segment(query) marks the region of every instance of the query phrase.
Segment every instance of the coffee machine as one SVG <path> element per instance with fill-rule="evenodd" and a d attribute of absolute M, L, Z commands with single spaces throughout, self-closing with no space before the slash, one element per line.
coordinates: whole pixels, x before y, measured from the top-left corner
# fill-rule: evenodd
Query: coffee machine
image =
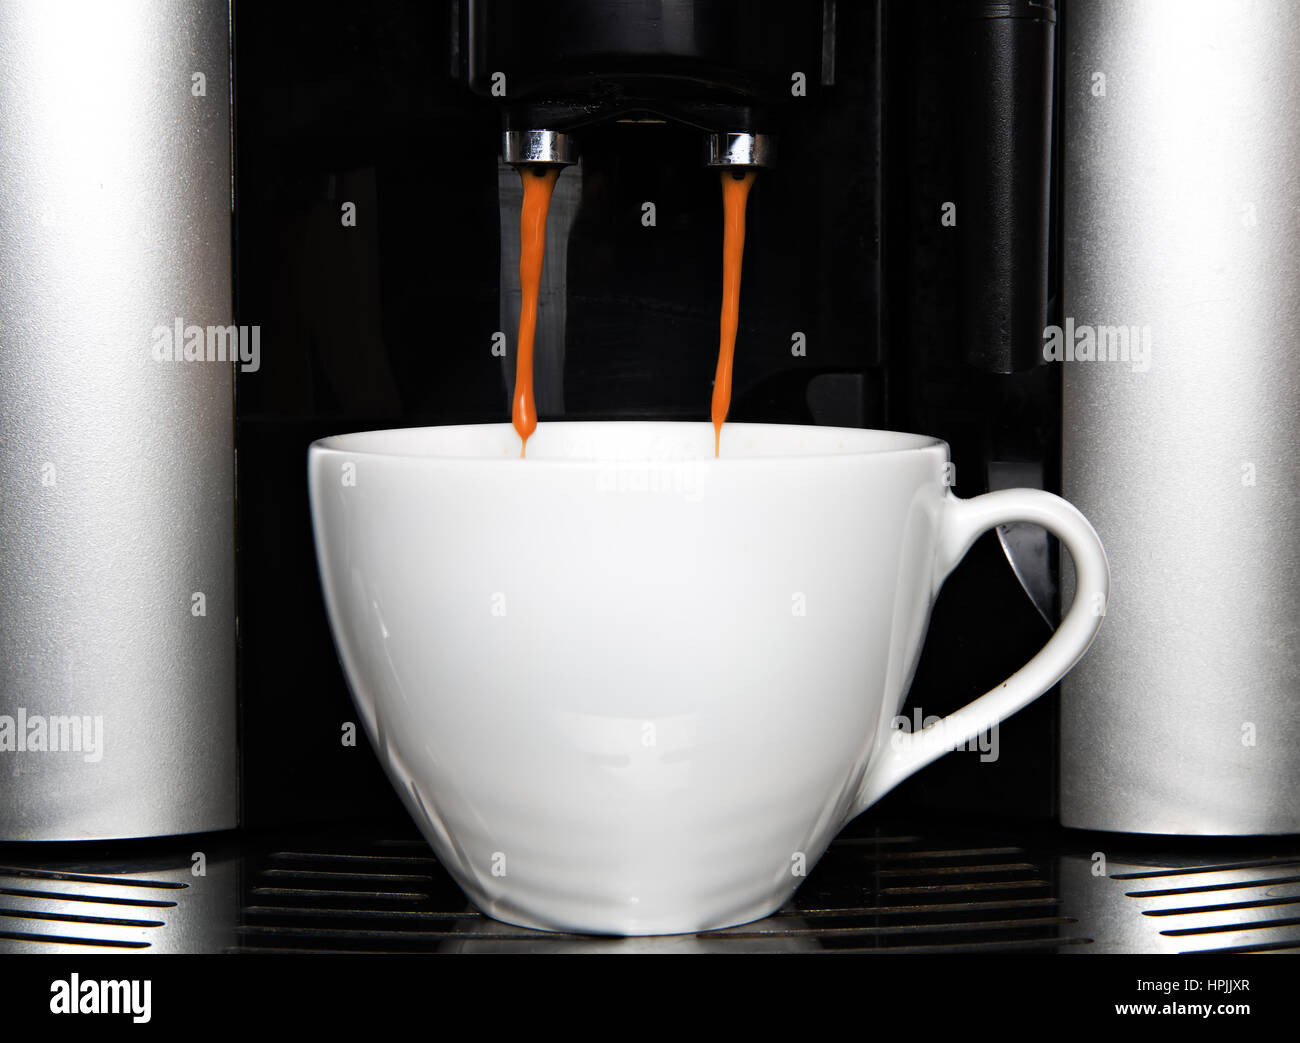
<path fill-rule="evenodd" d="M 558 165 L 537 326 L 536 389 L 539 419 L 707 419 L 719 328 L 721 171 L 753 169 L 730 420 L 920 431 L 950 443 L 958 497 L 1024 485 L 1062 493 L 1093 519 L 1113 556 L 1114 610 L 1080 671 L 973 748 L 944 757 L 862 816 L 865 823 L 959 823 L 1099 849 L 1098 832 L 1262 835 L 1294 832 L 1296 643 L 1285 621 L 1300 570 L 1282 534 L 1294 530 L 1295 361 L 1266 338 L 1237 340 L 1241 356 L 1223 371 L 1173 364 L 1163 385 L 1127 383 L 1134 369 L 1045 357 L 1045 330 L 1152 325 L 1157 353 L 1182 299 L 1167 280 L 1149 291 L 1173 310 L 1165 320 L 1127 294 L 1143 271 L 1200 258 L 1239 275 L 1218 299 L 1200 282 L 1199 315 L 1265 317 L 1296 300 L 1283 134 L 1227 163 L 1250 98 L 1281 114 L 1296 97 L 1295 14 L 1282 2 L 1226 7 L 1039 0 L 869 3 L 715 0 L 384 3 L 327 16 L 217 0 L 156 31 L 177 44 L 165 77 L 103 95 L 102 107 L 154 88 L 159 123 L 109 155 L 108 179 L 79 182 L 88 206 L 102 191 L 158 203 L 157 218 L 81 227 L 56 208 L 17 207 L 5 227 L 30 229 L 30 249 L 101 238 L 93 270 L 131 276 L 158 296 L 116 339 L 150 354 L 152 328 L 173 321 L 259 330 L 260 360 L 146 367 L 117 382 L 91 379 L 72 354 L 27 352 L 12 320 L 29 297 L 57 318 L 86 283 L 32 295 L 56 265 L 22 264 L 24 280 L 1 279 L 0 540 L 0 715 L 99 712 L 82 698 L 107 675 L 96 661 L 130 619 L 114 709 L 130 734 L 190 736 L 180 760 L 129 742 L 135 763 L 75 764 L 57 786 L 0 748 L 0 840 L 130 838 L 231 829 L 235 840 L 405 817 L 362 733 L 332 647 L 311 539 L 303 458 L 313 439 L 345 431 L 508 420 L 515 359 L 520 167 Z M 1013 525 L 980 539 L 940 594 L 905 713 L 914 722 L 951 712 L 1003 680 L 1042 647 L 1071 594 L 1069 564 L 1042 531 Z M 1196 65 L 1215 46 L 1217 18 L 1242 60 L 1262 53 L 1261 79 L 1242 80 L 1200 134 L 1204 179 L 1188 212 L 1212 215 L 1195 241 L 1164 213 L 1140 220 L 1192 158 L 1171 143 L 1149 182 L 1130 170 L 1164 111 L 1195 127 Z M 154 498 L 111 494 L 59 500 L 39 480 L 52 430 L 81 475 L 106 466 L 92 431 L 71 421 L 114 419 L 120 443 L 155 446 L 177 466 Z M 1178 453 L 1182 401 L 1220 402 L 1213 429 L 1243 439 L 1241 457 L 1271 484 L 1247 486 L 1224 531 L 1196 513 L 1204 471 Z M 1239 584 L 1177 587 L 1197 626 L 1185 629 L 1144 549 L 1163 536 L 1143 492 L 1160 488 L 1161 459 L 1175 463 L 1180 494 L 1165 501 L 1217 584 L 1235 560 Z M 1238 648 L 1215 645 L 1216 678 L 1244 676 L 1227 748 L 1197 726 L 1223 699 L 1170 657 L 1164 635 L 1212 634 L 1216 589 L 1231 589 Z M 116 579 L 97 588 L 93 627 L 66 612 L 79 579 L 111 559 Z M 7 182 L 38 186 L 55 153 L 36 147 L 5 154 Z M 1200 800 L 1205 778 L 1229 778 L 1236 796 L 1208 818 L 1164 814 Z M 37 52 L 22 5 L 0 0 L 14 55 Z M 64 553 L 63 587 L 34 583 L 32 549 Z M 57 797 L 68 808 L 99 809 L 95 829 L 72 817 L 39 836 Z M 183 611 L 163 626 L 150 614 L 152 574 Z M 1184 105 L 1172 105 L 1143 64 L 1182 76 Z M 186 194 L 163 191 L 178 156 L 193 164 Z M 113 284 L 90 300 L 121 321 L 112 293 L 143 301 Z M 24 141 L 23 94 L 0 111 Z M 116 176 L 130 160 L 163 164 L 134 181 Z M 1216 199 L 1240 218 L 1253 203 L 1255 225 L 1225 226 Z M 156 266 L 115 268 L 126 243 Z M 1258 431 L 1231 426 L 1263 395 Z M 1131 484 L 1129 444 L 1151 449 Z M 75 561 L 75 532 L 103 537 Z M 95 316 L 81 312 L 81 343 L 98 337 Z"/>
<path fill-rule="evenodd" d="M 508 419 L 518 310 L 519 167 L 561 165 L 550 214 L 538 318 L 535 371 L 539 419 L 706 418 L 717 347 L 720 264 L 719 168 L 758 168 L 749 214 L 731 420 L 875 427 L 940 434 L 953 446 L 959 495 L 1057 480 L 1059 393 L 1047 367 L 1032 365 L 1057 288 L 1052 233 L 1055 16 L 1051 4 L 934 6 L 783 3 L 564 3 L 542 7 L 478 2 L 449 5 L 441 22 L 419 16 L 411 28 L 438 39 L 445 62 L 418 66 L 429 89 L 402 97 L 388 80 L 417 74 L 414 53 L 368 86 L 372 117 L 340 113 L 370 165 L 356 166 L 341 138 L 311 132 L 290 149 L 270 135 L 241 146 L 240 182 L 259 195 L 243 202 L 240 309 L 264 316 L 284 350 L 241 386 L 241 503 L 252 505 L 244 526 L 243 697 L 248 771 L 264 761 L 257 736 L 309 728 L 312 743 L 266 750 L 265 770 L 284 806 L 245 808 L 252 819 L 367 807 L 388 785 L 335 735 L 352 713 L 329 648 L 310 550 L 290 536 L 306 505 L 264 507 L 300 485 L 298 449 L 331 430 Z M 1031 531 L 981 541 L 941 602 L 914 690 L 925 716 L 955 709 L 1010 674 L 1046 640 L 1058 609 L 1047 538 Z M 1039 705 L 1013 721 L 998 761 L 938 766 L 890 800 L 934 806 L 964 805 L 974 770 L 982 800 L 1033 818 L 1052 815 L 1052 713 Z M 308 723 L 288 691 L 302 686 L 331 709 Z M 982 89 L 1005 66 L 1025 70 L 1014 96 Z M 977 607 L 991 582 L 1001 600 L 996 615 Z M 286 314 L 280 281 L 310 329 Z M 1000 126 L 998 140 L 962 128 Z M 346 204 L 355 204 L 356 225 L 340 225 Z M 301 307 L 320 296 L 330 303 L 308 315 Z"/>

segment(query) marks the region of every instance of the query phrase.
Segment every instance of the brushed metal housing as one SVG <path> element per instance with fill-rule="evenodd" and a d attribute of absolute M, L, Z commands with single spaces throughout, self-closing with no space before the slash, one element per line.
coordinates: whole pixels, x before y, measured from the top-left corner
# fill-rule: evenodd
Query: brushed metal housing
<path fill-rule="evenodd" d="M 1281 0 L 1226 4 L 1183 0 L 1093 0 L 1068 6 L 1064 96 L 1064 314 L 1081 325 L 1150 328 L 1148 361 L 1065 361 L 1063 493 L 1092 521 L 1110 554 L 1113 582 L 1106 622 L 1090 652 L 1063 682 L 1061 736 L 1061 820 L 1069 827 L 1169 834 L 1263 834 L 1300 832 L 1300 364 L 1294 333 L 1300 325 L 1300 122 L 1300 6 Z"/>
<path fill-rule="evenodd" d="M 52 4 L 42 0 L 0 0 L 0 334 L 0 840 L 73 840 L 175 834 L 233 827 L 237 810 L 234 521 L 233 364 L 155 360 L 158 327 L 227 326 L 232 323 L 230 13 L 227 0 L 132 0 L 111 4 Z M 102 721 L 98 759 L 84 747 Z M 44 720 L 47 750 L 37 749 L 35 718 Z M 92 723 L 78 740 L 71 720 Z"/>

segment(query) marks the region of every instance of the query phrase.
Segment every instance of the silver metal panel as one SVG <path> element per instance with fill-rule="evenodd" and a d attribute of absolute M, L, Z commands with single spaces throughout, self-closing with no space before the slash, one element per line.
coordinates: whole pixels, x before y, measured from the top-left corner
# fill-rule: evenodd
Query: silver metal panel
<path fill-rule="evenodd" d="M 1092 520 L 1110 555 L 1113 582 L 1107 620 L 1089 653 L 1062 684 L 1061 818 L 1069 826 L 1118 831 L 1194 834 L 1255 834 L 1300 832 L 1300 358 L 1293 340 L 1300 321 L 1300 121 L 1300 6 L 1286 0 L 1222 3 L 1191 0 L 1090 0 L 1067 8 L 1064 99 L 1064 311 L 1076 324 L 1150 327 L 1149 360 L 1064 362 L 1064 494 Z"/>
<path fill-rule="evenodd" d="M 236 818 L 233 365 L 228 362 L 154 360 L 157 327 L 231 324 L 230 21 L 226 0 L 132 0 L 110 4 L 0 0 L 0 550 L 0 840 L 80 839 L 167 834 L 232 827 Z M 58 751 L 14 748 L 20 712 L 32 720 L 74 716 L 102 720 L 100 756 L 75 749 L 67 732 Z M 206 615 L 193 612 L 195 593 L 204 595 Z"/>

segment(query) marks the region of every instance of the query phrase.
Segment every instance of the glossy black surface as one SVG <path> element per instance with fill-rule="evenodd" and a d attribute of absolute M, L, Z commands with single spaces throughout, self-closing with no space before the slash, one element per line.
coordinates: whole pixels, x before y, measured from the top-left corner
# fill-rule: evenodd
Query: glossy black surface
<path fill-rule="evenodd" d="M 513 375 L 513 320 L 501 317 L 501 227 L 514 219 L 497 201 L 502 104 L 465 86 L 459 5 L 380 0 L 329 19 L 303 19 L 280 5 L 239 3 L 235 12 L 237 321 L 262 326 L 262 367 L 238 378 L 239 625 L 244 825 L 255 826 L 397 812 L 397 802 L 365 740 L 344 746 L 342 729 L 355 718 L 321 604 L 307 502 L 304 459 L 311 440 L 339 432 L 387 427 L 506 420 Z M 986 491 L 991 460 L 1039 461 L 1048 489 L 1057 481 L 1059 395 L 1054 369 L 998 377 L 967 366 L 960 313 L 960 229 L 940 225 L 941 206 L 960 192 L 961 12 L 958 4 L 835 4 L 831 77 L 809 76 L 808 95 L 784 105 L 777 167 L 761 174 L 751 198 L 731 418 L 743 421 L 878 427 L 937 435 L 951 444 L 960 496 Z M 583 165 L 563 173 L 579 189 L 564 278 L 566 321 L 563 407 L 540 417 L 707 419 L 717 347 L 721 222 L 717 174 L 701 166 L 699 131 L 671 124 L 598 123 L 584 130 Z M 1048 634 L 991 535 L 981 540 L 944 588 L 909 705 L 928 715 L 949 712 L 1002 681 L 1039 648 Z M 997 760 L 954 754 L 889 796 L 885 807 L 976 807 L 1044 819 L 1053 813 L 1054 714 L 1049 696 L 1004 726 Z M 490 352 L 495 332 L 504 330 L 511 353 L 503 360 Z M 639 220 L 646 199 L 658 205 L 653 228 Z M 806 355 L 791 354 L 796 333 L 806 342 Z M 355 226 L 342 223 L 346 204 L 355 205 Z"/>

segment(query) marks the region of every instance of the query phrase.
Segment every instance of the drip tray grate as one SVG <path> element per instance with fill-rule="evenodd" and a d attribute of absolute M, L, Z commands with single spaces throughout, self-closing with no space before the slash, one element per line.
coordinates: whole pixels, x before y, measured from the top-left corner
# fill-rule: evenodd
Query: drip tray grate
<path fill-rule="evenodd" d="M 248 832 L 108 843 L 0 845 L 0 952 L 140 953 L 191 952 L 278 953 L 593 952 L 1013 953 L 1300 953 L 1300 845 L 1295 838 L 1148 838 L 951 820 L 895 828 L 864 815 L 835 840 L 788 906 L 763 921 L 692 935 L 622 938 L 541 932 L 506 925 L 478 913 L 407 820 L 383 826 L 340 823 L 308 833 Z"/>
<path fill-rule="evenodd" d="M 371 837 L 352 842 L 273 847 L 248 862 L 245 889 L 246 903 L 237 932 L 236 952 L 345 952 L 349 953 L 440 952 L 1049 952 L 1090 945 L 1075 919 L 1062 913 L 1054 882 L 1054 860 L 1041 858 L 1016 845 L 967 846 L 925 837 L 852 827 L 830 847 L 788 906 L 769 918 L 733 928 L 696 934 L 626 939 L 535 931 L 503 924 L 476 912 L 421 839 Z"/>

